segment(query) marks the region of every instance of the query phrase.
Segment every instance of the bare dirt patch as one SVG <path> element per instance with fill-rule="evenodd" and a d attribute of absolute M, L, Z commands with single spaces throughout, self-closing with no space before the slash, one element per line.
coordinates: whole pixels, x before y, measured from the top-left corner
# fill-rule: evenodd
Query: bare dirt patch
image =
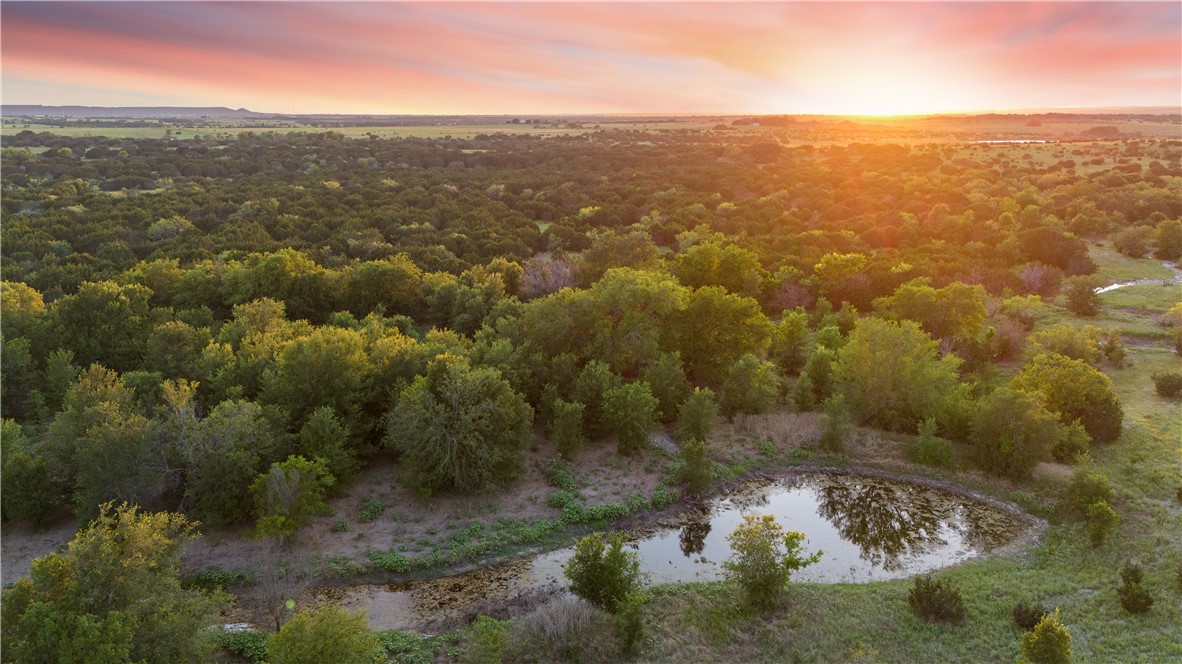
<path fill-rule="evenodd" d="M 549 441 L 542 441 L 527 453 L 525 471 L 515 483 L 500 490 L 474 495 L 439 494 L 423 499 L 415 488 L 400 479 L 397 463 L 380 460 L 364 470 L 356 481 L 330 502 L 331 514 L 315 518 L 297 534 L 289 555 L 294 558 L 310 558 L 321 562 L 337 559 L 366 564 L 369 551 L 397 551 L 412 559 L 428 553 L 433 546 L 475 523 L 487 527 L 506 517 L 529 521 L 559 517 L 561 509 L 548 506 L 545 498 L 556 489 L 548 485 L 543 466 L 557 455 Z M 586 505 L 623 501 L 634 492 L 647 498 L 655 488 L 667 457 L 661 452 L 647 448 L 635 457 L 624 458 L 617 455 L 613 440 L 589 443 L 571 463 Z M 248 529 L 210 531 L 186 550 L 185 561 L 189 573 L 216 566 L 226 572 L 256 573 L 266 545 L 250 538 Z M 370 523 L 361 523 L 362 508 L 368 503 L 385 507 Z M 334 524 L 344 521 L 346 530 L 334 533 Z"/>

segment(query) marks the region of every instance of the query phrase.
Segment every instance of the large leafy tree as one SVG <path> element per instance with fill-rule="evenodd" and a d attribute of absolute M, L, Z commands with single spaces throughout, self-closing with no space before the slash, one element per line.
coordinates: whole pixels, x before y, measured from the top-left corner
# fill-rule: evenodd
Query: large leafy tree
<path fill-rule="evenodd" d="M 384 650 L 377 634 L 371 631 L 364 613 L 350 613 L 334 605 L 328 605 L 315 610 L 298 613 L 269 640 L 266 647 L 268 660 L 271 664 L 318 664 L 329 662 L 336 664 L 377 664 L 386 660 Z"/>
<path fill-rule="evenodd" d="M 34 561 L 28 578 L 21 578 L 3 592 L 3 661 L 24 663 L 163 662 L 210 661 L 214 644 L 212 626 L 221 600 L 201 591 L 186 589 L 180 581 L 179 551 L 184 544 L 197 536 L 195 524 L 178 514 L 142 512 L 131 506 L 103 505 L 97 519 L 81 530 L 63 554 L 52 554 Z"/>
<path fill-rule="evenodd" d="M 400 394 L 397 404 L 388 419 L 388 443 L 401 454 L 417 483 L 428 488 L 465 492 L 478 491 L 513 479 L 520 472 L 523 449 L 529 438 L 532 419 L 532 409 L 494 369 L 472 367 L 465 358 L 444 354 L 432 361 L 425 376 L 420 376 Z"/>
<path fill-rule="evenodd" d="M 1082 360 L 1069 358 L 1063 355 L 1045 353 L 1034 356 L 1012 381 L 1013 388 L 1039 395 L 1047 409 L 1056 414 L 1064 424 L 1078 420 L 1093 439 L 1099 442 L 1111 442 L 1120 436 L 1123 419 L 1123 408 L 1108 377 Z"/>
<path fill-rule="evenodd" d="M 847 342 L 837 353 L 833 371 L 836 388 L 844 395 L 851 413 L 862 423 L 892 430 L 914 430 L 918 422 L 930 417 L 939 415 L 946 400 L 958 392 L 957 370 L 959 359 L 951 355 L 939 357 L 936 343 L 914 322 L 866 318 L 858 321 Z"/>
<path fill-rule="evenodd" d="M 639 451 L 648 441 L 648 432 L 656 427 L 659 402 L 652 394 L 648 384 L 644 382 L 634 382 L 610 389 L 605 393 L 603 406 L 604 414 L 618 438 L 618 450 L 621 455 L 628 455 Z"/>
<path fill-rule="evenodd" d="M 717 285 L 697 289 L 689 296 L 685 308 L 679 312 L 677 324 L 678 345 L 688 371 L 698 381 L 718 386 L 723 381 L 730 366 L 746 353 L 761 354 L 767 349 L 773 327 L 754 299 L 732 294 Z"/>

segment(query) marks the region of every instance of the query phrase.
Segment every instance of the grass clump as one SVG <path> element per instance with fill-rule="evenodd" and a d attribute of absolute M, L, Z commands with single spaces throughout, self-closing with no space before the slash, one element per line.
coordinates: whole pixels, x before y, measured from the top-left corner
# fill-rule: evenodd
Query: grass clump
<path fill-rule="evenodd" d="M 930 574 L 916 578 L 908 597 L 908 602 L 913 612 L 919 617 L 927 622 L 936 623 L 944 623 L 956 625 L 963 624 L 967 619 L 967 612 L 959 591 L 947 580 L 934 578 Z"/>
<path fill-rule="evenodd" d="M 411 567 L 411 561 L 408 557 L 396 552 L 389 552 L 369 551 L 367 555 L 372 565 L 376 568 L 387 572 L 402 573 L 409 571 Z"/>
<path fill-rule="evenodd" d="M 578 487 L 574 472 L 569 462 L 562 458 L 552 458 L 545 463 L 543 467 L 543 471 L 550 486 L 578 495 Z"/>

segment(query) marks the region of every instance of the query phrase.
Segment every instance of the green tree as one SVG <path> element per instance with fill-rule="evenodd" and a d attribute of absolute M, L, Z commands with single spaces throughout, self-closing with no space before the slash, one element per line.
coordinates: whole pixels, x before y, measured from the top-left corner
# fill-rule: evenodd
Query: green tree
<path fill-rule="evenodd" d="M 949 339 L 970 339 L 976 337 L 982 330 L 986 315 L 985 306 L 985 289 L 979 285 L 971 286 L 956 281 L 945 288 L 932 288 L 926 279 L 919 279 L 901 285 L 890 298 L 880 298 L 874 301 L 874 306 L 884 317 L 894 320 L 909 320 L 917 322 L 929 334 L 936 338 Z"/>
<path fill-rule="evenodd" d="M 807 373 L 801 373 L 798 377 L 794 386 L 792 394 L 792 400 L 798 411 L 803 412 L 811 411 L 816 406 L 813 382 Z"/>
<path fill-rule="evenodd" d="M 844 395 L 836 394 L 823 401 L 822 408 L 826 415 L 826 423 L 823 429 L 818 443 L 821 449 L 832 452 L 839 452 L 843 450 L 845 440 L 851 427 L 850 415 L 844 401 Z"/>
<path fill-rule="evenodd" d="M 585 407 L 581 402 L 569 402 L 559 398 L 553 401 L 550 435 L 563 458 L 570 459 L 580 450 L 585 442 L 585 435 L 583 429 L 583 423 Z"/>
<path fill-rule="evenodd" d="M 618 438 L 618 450 L 620 455 L 630 455 L 638 452 L 647 445 L 649 432 L 657 426 L 658 400 L 652 394 L 648 384 L 644 382 L 634 382 L 610 389 L 604 395 L 603 408 L 605 417 Z"/>
<path fill-rule="evenodd" d="M 819 561 L 823 552 L 818 551 L 810 555 L 804 555 L 805 534 L 786 530 L 770 515 L 745 514 L 742 522 L 727 538 L 733 554 L 723 565 L 728 579 L 739 587 L 747 604 L 758 609 L 769 609 L 779 605 L 792 573 Z"/>
<path fill-rule="evenodd" d="M 150 330 L 148 297 L 152 294 L 146 287 L 135 285 L 119 285 L 108 281 L 83 283 L 75 294 L 66 296 L 54 302 L 49 313 L 53 339 L 73 351 L 80 364 L 99 363 L 120 371 L 132 370 L 140 365 L 147 335 Z"/>
<path fill-rule="evenodd" d="M 1048 327 L 1030 335 L 1027 339 L 1027 350 L 1031 357 L 1041 354 L 1057 354 L 1084 361 L 1094 366 L 1100 359 L 1102 350 L 1102 331 L 1098 328 L 1090 325 L 1081 327 L 1066 323 Z"/>
<path fill-rule="evenodd" d="M 773 327 L 755 300 L 729 293 L 717 286 L 709 286 L 693 291 L 684 309 L 678 313 L 677 330 L 677 344 L 689 373 L 693 375 L 697 382 L 718 385 L 724 380 L 730 367 L 746 354 L 761 354 L 767 349 Z"/>
<path fill-rule="evenodd" d="M 992 473 L 1018 479 L 1026 479 L 1038 462 L 1049 459 L 1052 448 L 1064 435 L 1061 425 L 1053 413 L 1046 410 L 1035 398 L 1024 392 L 1007 388 L 999 388 L 988 395 L 979 405 L 974 418 L 970 438 L 976 460 L 981 467 Z"/>
<path fill-rule="evenodd" d="M 0 426 L 0 462 L 2 466 L 0 473 L 0 484 L 3 488 L 3 500 L 0 504 L 0 516 L 7 521 L 27 522 L 39 527 L 48 523 L 61 503 L 61 497 L 52 482 L 44 459 L 36 457 L 19 424 L 10 419 L 5 419 Z"/>
<path fill-rule="evenodd" d="M 838 352 L 833 371 L 836 388 L 842 393 L 853 416 L 861 423 L 896 431 L 913 431 L 917 423 L 931 416 L 938 416 L 947 400 L 958 391 L 957 367 L 960 361 L 954 356 L 939 357 L 936 343 L 912 321 L 896 322 L 873 318 L 865 318 L 858 321 L 847 342 Z"/>
<path fill-rule="evenodd" d="M 706 443 L 699 439 L 690 438 L 684 441 L 680 449 L 680 455 L 683 463 L 680 475 L 680 480 L 691 493 L 697 493 L 708 488 L 712 480 L 713 471 L 712 463 L 707 455 Z"/>
<path fill-rule="evenodd" d="M 279 453 L 280 443 L 277 433 L 259 405 L 249 401 L 226 401 L 217 405 L 195 428 L 192 435 L 182 440 L 180 453 L 186 464 L 185 498 L 191 512 L 206 522 L 219 525 L 245 522 L 252 516 L 250 486 L 255 479 Z"/>
<path fill-rule="evenodd" d="M 1031 631 L 1023 633 L 1020 644 L 1020 648 L 1024 661 L 1034 664 L 1067 664 L 1071 661 L 1072 655 L 1071 642 L 1072 638 L 1068 629 L 1059 621 L 1059 610 L 1055 609 L 1054 613 L 1047 613 Z"/>
<path fill-rule="evenodd" d="M 723 414 L 730 418 L 739 413 L 763 413 L 769 411 L 775 403 L 779 390 L 779 380 L 773 364 L 761 360 L 750 353 L 739 358 L 729 369 L 721 390 L 720 407 Z"/>
<path fill-rule="evenodd" d="M 832 395 L 834 387 L 834 382 L 832 366 L 836 356 L 835 352 L 831 349 L 823 346 L 817 346 L 810 355 L 801 374 L 801 378 L 807 378 L 812 394 L 811 404 L 820 403 Z M 805 395 L 801 395 L 798 405 L 803 399 Z"/>
<path fill-rule="evenodd" d="M 777 365 L 784 375 L 793 375 L 799 373 L 803 367 L 807 358 L 806 345 L 808 330 L 808 315 L 801 311 L 785 312 L 779 323 L 775 324 L 772 330 L 769 352 L 769 356 Z"/>
<path fill-rule="evenodd" d="M 1087 529 L 1090 541 L 1095 548 L 1101 546 L 1104 542 L 1119 525 L 1120 518 L 1106 500 L 1100 499 L 1092 503 L 1087 510 Z"/>
<path fill-rule="evenodd" d="M 29 574 L 4 590 L 2 619 L 3 659 L 7 662 L 37 663 L 80 662 L 184 662 L 211 661 L 214 644 L 212 626 L 221 603 L 220 598 L 183 586 L 180 579 L 179 550 L 197 535 L 194 524 L 179 514 L 141 512 L 132 506 L 101 506 L 98 517 L 79 532 L 63 554 L 52 554 L 34 561 Z"/>
<path fill-rule="evenodd" d="M 738 246 L 709 241 L 695 244 L 676 256 L 673 266 L 673 273 L 681 283 L 691 288 L 714 286 L 724 288 L 730 293 L 754 298 L 760 294 L 769 275 L 762 266 L 756 253 Z"/>
<path fill-rule="evenodd" d="M 315 409 L 321 406 L 331 406 L 335 412 L 343 415 L 352 430 L 362 425 L 358 422 L 361 405 L 368 399 L 371 382 L 371 371 L 362 336 L 354 330 L 331 327 L 322 327 L 314 330 L 308 336 L 295 339 L 283 347 L 277 356 L 274 370 L 264 373 L 262 401 L 286 407 L 296 425 L 302 425 Z"/>
<path fill-rule="evenodd" d="M 310 461 L 300 456 L 290 456 L 285 461 L 272 464 L 268 472 L 259 475 L 252 483 L 250 489 L 258 518 L 256 533 L 259 537 L 289 538 L 312 517 L 327 512 L 326 492 L 336 482 L 321 459 Z"/>
<path fill-rule="evenodd" d="M 591 360 L 582 370 L 575 381 L 573 388 L 573 399 L 585 405 L 586 424 L 589 436 L 593 438 L 599 438 L 606 434 L 610 427 L 603 408 L 607 392 L 621 384 L 619 377 L 613 374 L 607 363 L 597 360 Z"/>
<path fill-rule="evenodd" d="M 349 442 L 350 434 L 330 406 L 322 406 L 313 411 L 299 431 L 297 438 L 297 449 L 304 457 L 322 460 L 328 472 L 336 479 L 338 484 L 347 484 L 355 478 L 360 469 L 360 464 L 355 451 Z"/>
<path fill-rule="evenodd" d="M 378 664 L 385 661 L 385 651 L 377 634 L 371 631 L 364 612 L 350 613 L 335 605 L 329 604 L 314 610 L 296 613 L 268 642 L 266 647 L 269 664 L 321 664 L 331 662 L 335 664 Z"/>
<path fill-rule="evenodd" d="M 639 588 L 641 580 L 638 554 L 625 549 L 627 538 L 623 532 L 613 532 L 607 535 L 597 532 L 578 540 L 574 554 L 564 567 L 564 575 L 570 581 L 572 593 L 610 612 L 614 613 L 627 596 Z"/>
<path fill-rule="evenodd" d="M 668 422 L 676 417 L 678 407 L 690 393 L 691 386 L 686 377 L 679 353 L 661 353 L 655 363 L 645 368 L 641 375 L 641 379 L 648 384 L 653 394 L 659 400 L 659 419 Z"/>
<path fill-rule="evenodd" d="M 1161 260 L 1176 261 L 1182 258 L 1182 220 L 1164 220 L 1158 223 L 1155 230 L 1155 237 L 1156 247 L 1153 255 Z"/>
<path fill-rule="evenodd" d="M 1123 420 L 1122 406 L 1113 389 L 1111 380 L 1101 372 L 1082 361 L 1055 354 L 1041 354 L 1033 357 L 1010 383 L 1013 388 L 1039 395 L 1046 408 L 1059 416 L 1061 422 L 1068 423 L 1078 420 L 1094 441 L 1110 442 L 1119 437 Z"/>
<path fill-rule="evenodd" d="M 692 393 L 687 397 L 678 410 L 677 431 L 682 440 L 693 439 L 706 441 L 712 433 L 717 422 L 718 408 L 713 391 L 708 388 L 695 387 Z"/>
<path fill-rule="evenodd" d="M 1095 290 L 1103 284 L 1097 278 L 1089 275 L 1072 277 L 1066 280 L 1065 294 L 1066 298 L 1066 307 L 1075 315 L 1081 317 L 1093 317 L 1099 312 L 1100 300 Z"/>
<path fill-rule="evenodd" d="M 425 376 L 421 376 L 403 390 L 388 420 L 388 444 L 398 451 L 417 482 L 426 488 L 466 492 L 473 492 L 510 481 L 519 473 L 522 463 L 522 453 L 530 435 L 532 410 L 495 369 L 471 367 L 466 359 L 450 355 L 440 355 L 432 361 Z"/>

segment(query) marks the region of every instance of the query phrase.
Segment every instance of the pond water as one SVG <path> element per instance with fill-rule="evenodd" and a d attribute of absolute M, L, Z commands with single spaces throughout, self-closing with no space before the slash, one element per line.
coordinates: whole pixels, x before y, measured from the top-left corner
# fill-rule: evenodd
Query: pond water
<path fill-rule="evenodd" d="M 966 497 L 910 482 L 860 475 L 810 473 L 783 480 L 752 483 L 699 511 L 687 513 L 649 533 L 638 536 L 629 544 L 639 555 L 641 568 L 649 584 L 722 579 L 722 563 L 730 554 L 726 538 L 746 514 L 772 514 L 784 528 L 806 534 L 805 552 L 824 551 L 820 562 L 795 573 L 794 580 L 820 582 L 861 582 L 904 577 L 955 564 L 1009 543 L 1029 526 L 1006 511 Z M 415 627 L 432 620 L 461 615 L 477 607 L 547 589 L 559 590 L 565 586 L 561 568 L 574 552 L 568 547 L 504 565 L 492 566 L 461 575 L 397 585 L 372 585 L 315 589 L 316 600 L 337 602 L 352 610 L 367 609 L 371 624 L 378 629 Z"/>

